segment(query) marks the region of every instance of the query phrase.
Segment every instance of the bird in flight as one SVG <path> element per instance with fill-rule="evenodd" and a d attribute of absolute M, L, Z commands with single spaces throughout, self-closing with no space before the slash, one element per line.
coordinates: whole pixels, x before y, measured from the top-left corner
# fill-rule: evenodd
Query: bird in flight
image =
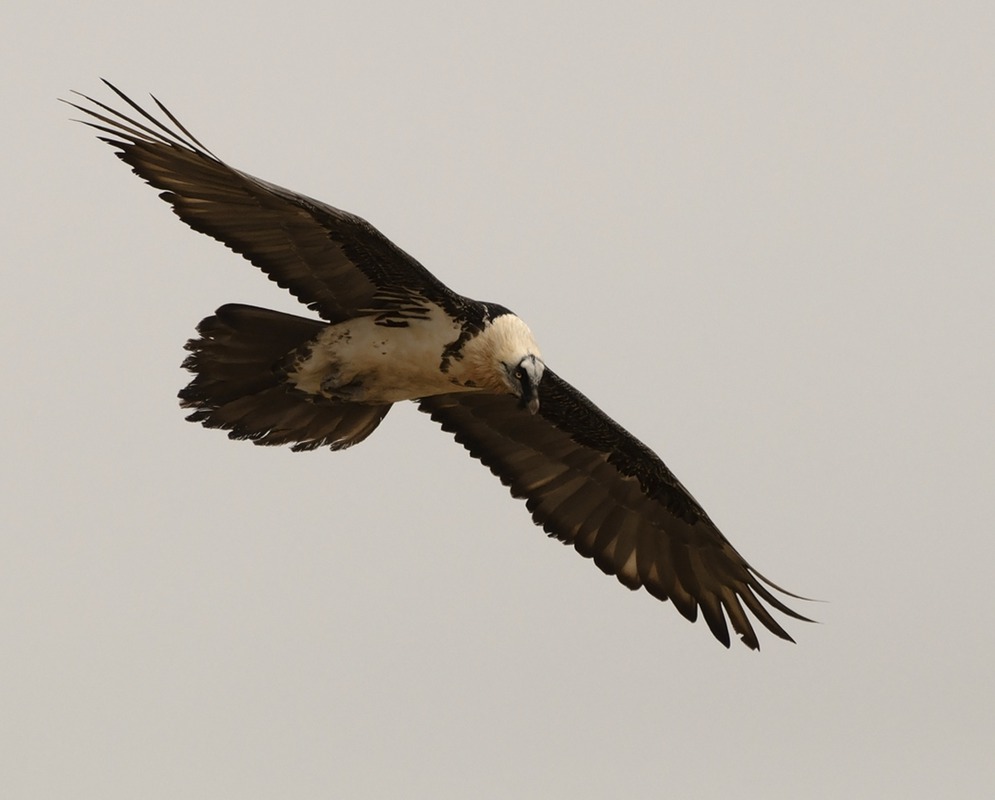
<path fill-rule="evenodd" d="M 246 305 L 226 304 L 200 322 L 183 366 L 194 376 L 178 395 L 191 420 L 261 445 L 289 445 L 297 451 L 327 446 L 334 450 L 358 444 L 373 432 L 395 402 L 412 400 L 525 502 L 536 524 L 633 590 L 642 587 L 694 622 L 700 611 L 713 635 L 728 648 L 730 635 L 726 619 L 748 648 L 760 647 L 749 613 L 777 637 L 793 641 L 767 607 L 806 622 L 771 591 L 802 599 L 766 580 L 740 555 L 659 457 L 548 367 L 527 325 L 506 307 L 459 296 L 362 218 L 234 169 L 213 155 L 156 97 L 157 117 L 105 81 L 130 110 L 123 111 L 76 92 L 90 107 L 72 103 L 134 172 L 157 189 L 182 221 L 240 254 L 319 316 L 321 321 Z"/>

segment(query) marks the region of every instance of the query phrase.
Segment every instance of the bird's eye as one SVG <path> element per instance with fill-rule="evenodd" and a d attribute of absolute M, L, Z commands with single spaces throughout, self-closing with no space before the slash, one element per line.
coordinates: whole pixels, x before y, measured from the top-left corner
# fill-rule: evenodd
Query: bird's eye
<path fill-rule="evenodd" d="M 515 378 L 520 381 L 524 378 L 524 370 L 521 368 L 517 368 L 514 373 Z"/>

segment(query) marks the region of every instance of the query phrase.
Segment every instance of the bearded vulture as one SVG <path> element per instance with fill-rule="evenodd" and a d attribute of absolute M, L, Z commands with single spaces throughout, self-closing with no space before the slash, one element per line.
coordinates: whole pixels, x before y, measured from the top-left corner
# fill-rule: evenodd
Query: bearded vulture
<path fill-rule="evenodd" d="M 138 176 L 157 189 L 183 222 L 245 257 L 324 321 L 238 304 L 223 305 L 200 323 L 183 366 L 195 376 L 178 395 L 191 420 L 260 445 L 291 445 L 297 452 L 327 446 L 334 450 L 358 444 L 373 432 L 395 402 L 412 400 L 525 502 L 535 523 L 632 589 L 643 587 L 694 622 L 700 610 L 716 639 L 730 646 L 726 617 L 745 645 L 756 650 L 760 644 L 745 608 L 777 637 L 793 641 L 761 601 L 793 618 L 809 621 L 776 598 L 771 589 L 802 600 L 759 575 L 723 536 L 698 503 L 657 456 L 546 365 L 527 325 L 506 308 L 457 295 L 362 218 L 238 171 L 214 156 L 153 96 L 165 119 L 157 118 L 105 80 L 134 116 L 78 93 L 92 108 L 73 104 Z"/>

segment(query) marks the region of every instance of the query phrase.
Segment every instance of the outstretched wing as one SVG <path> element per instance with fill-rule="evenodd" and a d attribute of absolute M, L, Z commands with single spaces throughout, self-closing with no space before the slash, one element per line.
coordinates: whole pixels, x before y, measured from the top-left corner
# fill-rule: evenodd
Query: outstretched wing
<path fill-rule="evenodd" d="M 405 324 L 403 320 L 425 314 L 425 301 L 435 302 L 458 317 L 464 302 L 422 266 L 363 219 L 291 191 L 266 182 L 228 166 L 204 147 L 156 98 L 152 98 L 168 121 L 156 118 L 107 81 L 103 81 L 139 116 L 138 120 L 85 95 L 79 95 L 101 110 L 69 103 L 98 122 L 85 122 L 108 135 L 99 138 L 118 149 L 118 155 L 141 177 L 159 190 L 178 216 L 193 229 L 212 236 L 262 269 L 268 276 L 331 323 L 365 314 L 381 315 L 386 324 Z"/>
<path fill-rule="evenodd" d="M 661 460 L 575 389 L 547 368 L 539 387 L 540 405 L 536 416 L 520 408 L 514 397 L 472 393 L 452 394 L 421 399 L 419 406 L 509 486 L 514 496 L 525 499 L 535 521 L 550 535 L 570 544 L 632 590 L 642 586 L 661 600 L 669 599 L 688 620 L 695 621 L 699 607 L 711 631 L 726 647 L 731 642 L 725 616 L 747 646 L 758 649 L 758 640 L 745 608 L 776 636 L 792 640 L 760 600 L 789 616 L 808 621 L 773 595 L 768 587 L 788 594 L 758 574 L 731 545 Z"/>

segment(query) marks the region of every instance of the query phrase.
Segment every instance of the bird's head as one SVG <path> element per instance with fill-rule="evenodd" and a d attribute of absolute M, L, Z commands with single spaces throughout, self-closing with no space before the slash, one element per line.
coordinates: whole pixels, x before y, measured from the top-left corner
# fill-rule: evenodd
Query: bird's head
<path fill-rule="evenodd" d="M 467 359 L 473 385 L 495 393 L 509 392 L 519 399 L 520 406 L 534 414 L 539 408 L 539 388 L 545 369 L 539 349 L 529 328 L 515 314 L 505 313 L 492 319 L 482 332 L 467 345 Z"/>
<path fill-rule="evenodd" d="M 546 366 L 536 354 L 528 353 L 519 360 L 517 364 L 502 362 L 505 382 L 514 395 L 518 397 L 520 407 L 528 409 L 530 413 L 535 414 L 539 408 L 539 401 L 538 388 Z"/>

